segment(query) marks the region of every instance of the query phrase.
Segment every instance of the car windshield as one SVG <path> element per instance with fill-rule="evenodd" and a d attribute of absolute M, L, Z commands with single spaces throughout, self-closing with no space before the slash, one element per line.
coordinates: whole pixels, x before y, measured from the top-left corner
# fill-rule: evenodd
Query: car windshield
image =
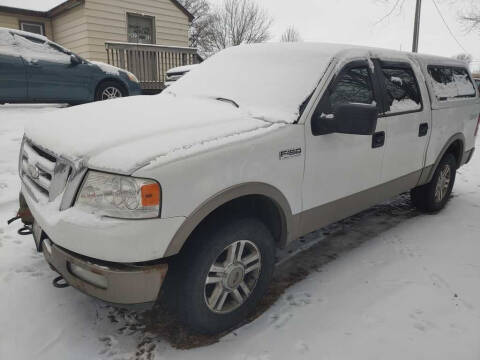
<path fill-rule="evenodd" d="M 274 122 L 285 122 L 292 123 L 296 121 L 301 111 L 302 105 L 316 87 L 329 64 L 336 50 L 328 44 L 275 44 L 245 45 L 231 48 L 223 51 L 207 60 L 199 66 L 193 69 L 169 88 L 168 92 L 181 96 L 207 97 L 214 99 L 227 99 L 230 104 L 238 104 L 239 108 L 249 112 L 251 116 Z"/>

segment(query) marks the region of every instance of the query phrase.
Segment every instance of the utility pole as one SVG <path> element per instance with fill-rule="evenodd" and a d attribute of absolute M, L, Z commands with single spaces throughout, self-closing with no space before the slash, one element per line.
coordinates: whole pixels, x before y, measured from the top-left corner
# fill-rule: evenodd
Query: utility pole
<path fill-rule="evenodd" d="M 414 32 L 413 41 L 412 52 L 416 53 L 418 52 L 419 38 L 420 26 L 421 10 L 422 0 L 416 0 L 416 8 L 415 17 Z"/>

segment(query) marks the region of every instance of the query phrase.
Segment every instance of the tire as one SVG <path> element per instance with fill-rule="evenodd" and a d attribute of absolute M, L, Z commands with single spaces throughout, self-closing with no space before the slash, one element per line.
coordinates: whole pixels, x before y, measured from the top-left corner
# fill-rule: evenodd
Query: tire
<path fill-rule="evenodd" d="M 167 277 L 167 290 L 171 293 L 165 293 L 169 305 L 176 301 L 176 311 L 181 321 L 195 332 L 206 334 L 214 334 L 230 329 L 244 320 L 255 308 L 257 304 L 266 292 L 273 275 L 275 260 L 275 246 L 273 237 L 265 225 L 255 218 L 246 218 L 229 221 L 216 227 L 210 227 L 196 234 L 191 240 L 190 245 L 170 267 L 170 272 Z M 229 254 L 233 254 L 234 262 L 230 261 Z M 212 283 L 207 284 L 207 276 Z M 239 256 L 241 249 L 243 253 Z"/>
<path fill-rule="evenodd" d="M 95 101 L 102 101 L 117 98 L 123 97 L 127 95 L 122 85 L 117 82 L 113 81 L 106 81 L 101 83 L 98 88 L 95 95 Z"/>
<path fill-rule="evenodd" d="M 424 185 L 411 190 L 411 199 L 416 208 L 424 212 L 436 212 L 444 208 L 449 199 L 455 182 L 457 166 L 457 161 L 453 154 L 447 153 L 440 162 L 434 174 L 430 183 Z"/>

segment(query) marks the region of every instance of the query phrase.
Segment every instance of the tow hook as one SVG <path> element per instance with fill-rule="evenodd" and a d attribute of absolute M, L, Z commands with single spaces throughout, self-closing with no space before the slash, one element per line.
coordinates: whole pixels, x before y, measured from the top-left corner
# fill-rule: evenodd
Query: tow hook
<path fill-rule="evenodd" d="M 24 236 L 33 234 L 32 225 L 28 224 L 24 224 L 24 226 L 17 231 L 18 234 Z M 21 217 L 23 216 L 19 215 L 15 216 L 15 217 L 8 220 L 7 223 L 9 225 L 16 221 L 23 218 Z"/>
<path fill-rule="evenodd" d="M 70 286 L 65 280 L 62 276 L 59 276 L 52 280 L 52 285 L 57 288 L 65 288 Z"/>
<path fill-rule="evenodd" d="M 19 235 L 29 235 L 33 234 L 33 228 L 32 228 L 34 221 L 33 217 L 23 195 L 20 192 L 19 199 L 19 203 L 20 207 L 15 217 L 8 220 L 7 223 L 9 225 L 18 220 L 21 219 L 24 225 L 24 226 L 17 231 Z"/>

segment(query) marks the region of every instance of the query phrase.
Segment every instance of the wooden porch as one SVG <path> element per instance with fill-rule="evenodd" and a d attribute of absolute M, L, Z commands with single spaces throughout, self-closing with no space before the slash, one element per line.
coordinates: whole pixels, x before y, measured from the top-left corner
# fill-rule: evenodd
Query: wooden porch
<path fill-rule="evenodd" d="M 155 45 L 117 42 L 105 42 L 107 54 L 108 63 L 131 72 L 136 75 L 140 82 L 142 88 L 146 91 L 161 91 L 164 87 L 165 75 L 168 70 L 175 67 L 199 63 L 199 58 L 196 48 Z"/>

